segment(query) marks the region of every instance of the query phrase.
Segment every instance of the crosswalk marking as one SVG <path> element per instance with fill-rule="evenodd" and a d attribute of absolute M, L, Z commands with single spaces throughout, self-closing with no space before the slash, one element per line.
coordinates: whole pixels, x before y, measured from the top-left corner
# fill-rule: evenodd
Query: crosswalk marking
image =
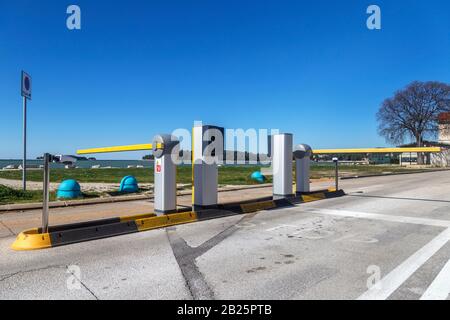
<path fill-rule="evenodd" d="M 435 254 L 440 249 L 450 240 L 450 228 L 442 232 L 436 237 L 402 263 L 380 280 L 379 286 L 375 286 L 368 290 L 357 299 L 359 300 L 385 300 L 397 289 L 415 272 Z"/>
<path fill-rule="evenodd" d="M 449 260 L 425 292 L 420 299 L 423 300 L 446 300 L 450 293 L 450 260 Z"/>
<path fill-rule="evenodd" d="M 361 295 L 357 300 L 382 300 L 386 299 L 396 290 L 440 249 L 450 241 L 450 221 L 433 219 L 370 213 L 341 210 L 319 209 L 309 209 L 308 212 L 337 216 L 350 217 L 364 219 L 378 220 L 394 222 L 416 224 L 440 227 L 446 227 L 446 229 L 424 246 L 412 255 L 383 278 L 380 281 L 377 286 L 374 286 Z M 440 272 L 420 299 L 437 299 L 441 300 L 447 298 L 450 291 L 450 260 Z"/>

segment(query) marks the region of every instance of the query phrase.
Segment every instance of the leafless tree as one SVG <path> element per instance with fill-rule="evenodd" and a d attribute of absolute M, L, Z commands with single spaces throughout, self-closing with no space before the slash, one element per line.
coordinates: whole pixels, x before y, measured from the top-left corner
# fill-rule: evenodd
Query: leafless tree
<path fill-rule="evenodd" d="M 421 147 L 425 138 L 436 137 L 438 130 L 438 115 L 442 112 L 450 111 L 450 85 L 445 83 L 435 82 L 422 82 L 414 81 L 402 90 L 396 92 L 394 96 L 385 100 L 382 104 L 377 114 L 377 119 L 379 123 L 378 131 L 380 135 L 384 137 L 388 143 L 397 144 L 404 143 L 406 139 L 414 139 L 417 147 Z M 419 164 L 422 163 L 422 157 L 418 157 Z"/>

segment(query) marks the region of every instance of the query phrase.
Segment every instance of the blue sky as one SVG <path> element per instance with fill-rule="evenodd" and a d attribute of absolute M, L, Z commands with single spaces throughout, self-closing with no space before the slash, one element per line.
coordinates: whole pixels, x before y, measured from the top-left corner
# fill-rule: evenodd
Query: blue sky
<path fill-rule="evenodd" d="M 384 140 L 377 135 L 375 114 L 382 101 L 413 80 L 450 82 L 450 2 L 446 0 L 410 1 L 363 1 L 359 0 L 327 1 L 196 0 L 124 1 L 12 1 L 0 0 L 0 158 L 20 158 L 22 151 L 22 112 L 20 92 L 20 72 L 23 68 L 33 76 L 33 99 L 29 104 L 29 157 L 33 158 L 45 152 L 73 154 L 77 148 L 140 143 L 148 143 L 155 134 L 179 128 L 190 128 L 195 120 L 231 128 L 274 128 L 293 133 L 297 143 L 308 143 L 315 148 L 385 146 Z M 66 28 L 66 9 L 71 4 L 79 4 L 82 14 L 82 30 L 71 31 Z M 368 30 L 366 26 L 366 8 L 373 3 L 379 5 L 382 13 L 382 30 Z M 140 158 L 142 153 L 103 155 L 98 158 Z"/>

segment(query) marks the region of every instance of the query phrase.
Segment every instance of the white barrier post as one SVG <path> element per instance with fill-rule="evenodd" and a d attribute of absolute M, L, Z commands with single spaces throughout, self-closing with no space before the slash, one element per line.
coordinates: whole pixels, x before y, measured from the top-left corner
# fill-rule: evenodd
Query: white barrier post
<path fill-rule="evenodd" d="M 172 157 L 172 152 L 176 151 L 176 147 L 180 144 L 177 138 L 168 134 L 156 135 L 153 140 L 153 153 L 155 157 L 154 170 L 154 211 L 158 214 L 167 214 L 177 212 L 177 196 L 176 173 L 177 168 Z M 162 146 L 162 148 L 158 148 L 158 146 Z"/>
<path fill-rule="evenodd" d="M 272 158 L 273 176 L 273 195 L 274 199 L 283 198 L 293 196 L 293 178 L 292 174 L 293 164 L 293 134 L 277 134 L 273 136 Z"/>

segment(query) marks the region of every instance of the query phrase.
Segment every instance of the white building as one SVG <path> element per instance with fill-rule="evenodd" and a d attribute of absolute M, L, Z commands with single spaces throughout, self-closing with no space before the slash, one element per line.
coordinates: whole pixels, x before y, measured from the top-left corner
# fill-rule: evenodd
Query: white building
<path fill-rule="evenodd" d="M 438 153 L 425 154 L 424 164 L 436 166 L 441 167 L 450 167 L 450 112 L 448 112 L 439 114 L 438 125 L 439 129 L 438 134 L 438 141 L 423 141 L 423 147 L 440 147 L 442 151 Z M 402 165 L 417 164 L 417 153 L 404 153 L 400 155 L 400 164 Z M 415 147 L 415 144 L 409 144 L 408 145 L 404 145 L 401 147 Z"/>

